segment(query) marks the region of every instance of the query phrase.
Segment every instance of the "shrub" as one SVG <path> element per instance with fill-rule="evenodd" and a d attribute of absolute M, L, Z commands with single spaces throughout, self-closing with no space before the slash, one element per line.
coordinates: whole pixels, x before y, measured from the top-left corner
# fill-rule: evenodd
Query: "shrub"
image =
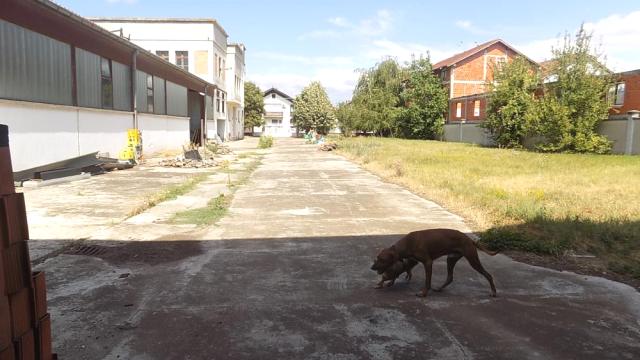
<path fill-rule="evenodd" d="M 258 148 L 265 149 L 265 148 L 269 148 L 273 146 L 273 138 L 272 136 L 262 135 L 259 139 Z"/>

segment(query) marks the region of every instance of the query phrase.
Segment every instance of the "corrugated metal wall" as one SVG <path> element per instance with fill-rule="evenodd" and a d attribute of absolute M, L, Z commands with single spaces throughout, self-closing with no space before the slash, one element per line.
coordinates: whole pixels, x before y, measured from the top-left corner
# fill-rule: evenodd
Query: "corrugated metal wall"
<path fill-rule="evenodd" d="M 187 117 L 187 88 L 176 84 L 166 80 L 167 112 L 168 115 L 179 116 Z"/>
<path fill-rule="evenodd" d="M 147 74 L 137 69 L 136 78 L 136 92 L 137 112 L 148 112 L 147 99 Z"/>
<path fill-rule="evenodd" d="M 78 106 L 85 107 L 102 108 L 101 85 L 100 56 L 79 48 L 76 48 L 76 73 Z"/>
<path fill-rule="evenodd" d="M 71 56 L 70 46 L 0 19 L 0 98 L 68 105 L 72 105 Z"/>
<path fill-rule="evenodd" d="M 131 98 L 131 71 L 129 66 L 113 61 L 112 60 L 112 65 L 114 108 L 115 110 L 132 111 Z"/>
<path fill-rule="evenodd" d="M 211 96 L 207 95 L 205 99 L 206 105 L 206 119 L 209 120 L 213 120 L 214 118 L 213 98 Z"/>
<path fill-rule="evenodd" d="M 165 80 L 161 78 L 154 76 L 154 84 L 153 82 L 154 90 L 154 114 L 166 114 L 165 91 Z"/>

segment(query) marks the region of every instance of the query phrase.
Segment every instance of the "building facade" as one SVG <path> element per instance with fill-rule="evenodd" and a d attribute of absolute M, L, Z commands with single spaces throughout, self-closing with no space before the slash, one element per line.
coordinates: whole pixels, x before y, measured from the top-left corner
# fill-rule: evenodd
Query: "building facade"
<path fill-rule="evenodd" d="M 9 126 L 11 151 L 14 170 L 18 171 L 98 151 L 114 157 L 127 145 L 127 130 L 134 128 L 141 131 L 143 140 L 143 154 L 179 147 L 190 142 L 198 142 L 199 138 L 192 135 L 203 133 L 205 100 L 215 95 L 216 85 L 209 82 L 163 60 L 142 48 L 47 0 L 5 0 L 0 11 L 0 122 Z"/>
<path fill-rule="evenodd" d="M 227 102 L 227 118 L 229 125 L 228 136 L 232 141 L 244 138 L 244 97 L 245 67 L 245 48 L 243 44 L 229 44 L 227 47 L 227 74 L 226 78 Z"/>
<path fill-rule="evenodd" d="M 276 137 L 291 137 L 296 135 L 296 127 L 292 124 L 293 98 L 275 88 L 272 88 L 264 92 L 265 124 L 262 128 L 255 128 L 253 132 Z"/>
<path fill-rule="evenodd" d="M 244 122 L 243 116 L 238 117 L 237 109 L 244 103 L 238 100 L 235 91 L 233 103 L 235 113 L 231 115 L 228 108 L 229 100 L 229 84 L 233 92 L 236 77 L 240 77 L 244 83 L 244 47 L 230 46 L 227 41 L 228 35 L 222 26 L 214 19 L 140 18 L 91 18 L 92 21 L 104 28 L 127 39 L 163 59 L 174 64 L 214 85 L 214 97 L 207 99 L 206 108 L 205 136 L 210 139 L 228 140 L 237 139 L 235 122 Z M 233 52 L 232 62 L 227 52 L 231 48 Z M 241 62 L 243 66 L 238 66 L 236 62 Z"/>
<path fill-rule="evenodd" d="M 473 48 L 443 60 L 433 65 L 434 72 L 442 81 L 448 90 L 449 98 L 449 108 L 447 121 L 480 121 L 484 119 L 486 106 L 486 84 L 493 81 L 493 72 L 495 67 L 512 60 L 517 56 L 521 56 L 529 60 L 534 68 L 539 65 L 500 39 L 495 39 L 479 45 Z"/>

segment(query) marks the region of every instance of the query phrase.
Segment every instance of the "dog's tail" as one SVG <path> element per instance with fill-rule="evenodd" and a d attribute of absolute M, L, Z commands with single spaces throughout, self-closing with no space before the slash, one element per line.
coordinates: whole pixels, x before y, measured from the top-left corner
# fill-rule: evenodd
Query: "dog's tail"
<path fill-rule="evenodd" d="M 491 256 L 494 256 L 500 252 L 498 251 L 491 251 L 478 242 L 476 241 L 473 242 L 477 249 Z"/>

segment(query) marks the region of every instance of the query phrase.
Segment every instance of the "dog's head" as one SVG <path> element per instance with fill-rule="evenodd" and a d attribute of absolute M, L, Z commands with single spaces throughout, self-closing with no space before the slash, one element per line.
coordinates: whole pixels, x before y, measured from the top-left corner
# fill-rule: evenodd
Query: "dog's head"
<path fill-rule="evenodd" d="M 391 266 L 399 260 L 399 255 L 394 245 L 389 248 L 386 248 L 381 250 L 375 259 L 371 269 L 378 272 L 378 274 L 382 274 Z"/>

